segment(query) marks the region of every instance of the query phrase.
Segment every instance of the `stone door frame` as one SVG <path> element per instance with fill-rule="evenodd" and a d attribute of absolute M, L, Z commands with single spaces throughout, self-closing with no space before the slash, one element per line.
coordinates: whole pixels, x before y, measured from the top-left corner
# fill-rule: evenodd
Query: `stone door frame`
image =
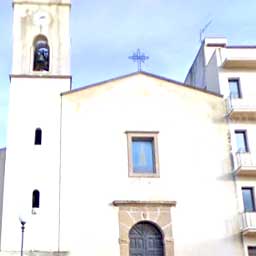
<path fill-rule="evenodd" d="M 120 252 L 120 256 L 129 256 L 129 232 L 133 226 L 140 222 L 145 221 L 149 222 L 155 225 L 162 233 L 164 248 L 164 256 L 174 256 L 172 228 L 171 215 L 171 207 L 177 206 L 175 201 L 132 201 L 124 200 L 126 201 L 118 200 L 113 201 L 113 205 L 119 208 L 119 236 Z"/>

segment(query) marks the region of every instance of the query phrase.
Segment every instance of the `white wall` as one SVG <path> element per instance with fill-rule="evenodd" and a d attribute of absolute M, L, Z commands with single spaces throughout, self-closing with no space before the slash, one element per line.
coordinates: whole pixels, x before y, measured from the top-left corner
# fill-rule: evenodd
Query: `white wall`
<path fill-rule="evenodd" d="M 60 92 L 69 90 L 70 85 L 70 79 L 28 78 L 12 78 L 10 92 L 9 114 L 7 142 L 8 151 L 6 159 L 6 167 L 3 216 L 2 247 L 3 251 L 9 250 L 20 251 L 20 229 L 19 216 L 24 214 L 27 219 L 26 230 L 26 240 L 24 249 L 51 250 L 57 250 L 58 244 L 59 202 L 60 137 L 60 111 L 61 107 Z M 32 215 L 32 191 L 37 188 L 40 192 L 40 209 L 38 215 Z M 42 145 L 34 145 L 35 128 L 42 128 Z"/>
<path fill-rule="evenodd" d="M 172 208 L 173 226 L 173 233 L 176 256 L 195 255 L 195 256 L 242 255 L 242 246 L 240 238 L 235 188 L 231 173 L 228 142 L 228 128 L 224 120 L 224 110 L 223 99 L 194 89 L 155 79 L 141 74 L 83 90 L 63 96 L 62 160 L 61 233 L 61 250 L 71 250 L 71 255 L 80 255 L 84 250 L 85 242 L 88 253 L 92 255 L 119 255 L 117 210 L 110 204 L 114 200 L 177 200 L 176 209 Z M 128 178 L 127 141 L 125 132 L 130 130 L 135 131 L 159 131 L 160 178 Z"/>

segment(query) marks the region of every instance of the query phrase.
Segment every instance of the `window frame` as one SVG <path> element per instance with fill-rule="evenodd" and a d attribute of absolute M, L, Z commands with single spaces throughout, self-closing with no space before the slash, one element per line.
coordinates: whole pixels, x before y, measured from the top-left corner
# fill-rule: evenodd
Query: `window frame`
<path fill-rule="evenodd" d="M 159 163 L 158 142 L 158 131 L 143 132 L 139 131 L 126 131 L 127 136 L 128 156 L 128 176 L 131 177 L 160 177 L 159 167 Z M 135 172 L 133 166 L 133 157 L 132 144 L 135 139 L 146 139 L 144 140 L 152 139 L 153 149 L 153 159 L 154 169 L 152 173 L 146 172 Z"/>
<path fill-rule="evenodd" d="M 246 186 L 247 187 L 242 187 L 241 190 L 242 190 L 242 194 L 243 206 L 244 212 L 255 212 L 256 210 L 254 190 L 254 187 L 250 187 Z M 250 199 L 252 203 L 252 210 L 247 210 L 244 202 L 243 190 L 250 190 L 250 197 L 251 197 Z"/>
<path fill-rule="evenodd" d="M 242 98 L 241 87 L 240 82 L 240 78 L 233 77 L 235 78 L 228 78 L 229 90 L 231 100 L 232 99 L 240 99 Z M 230 89 L 230 82 L 234 82 L 235 81 L 237 83 L 238 97 L 232 97 L 232 93 Z"/>
<path fill-rule="evenodd" d="M 235 137 L 236 147 L 236 152 L 239 153 L 248 153 L 250 152 L 249 147 L 247 132 L 247 130 L 239 129 L 238 130 L 234 130 Z M 245 147 L 245 151 L 240 151 L 238 147 L 237 146 L 237 141 L 236 134 L 239 134 L 237 133 L 243 134 Z"/>
<path fill-rule="evenodd" d="M 252 256 L 254 255 L 250 254 L 250 249 L 255 250 L 256 250 L 256 246 L 248 246 L 247 248 L 248 256 Z"/>

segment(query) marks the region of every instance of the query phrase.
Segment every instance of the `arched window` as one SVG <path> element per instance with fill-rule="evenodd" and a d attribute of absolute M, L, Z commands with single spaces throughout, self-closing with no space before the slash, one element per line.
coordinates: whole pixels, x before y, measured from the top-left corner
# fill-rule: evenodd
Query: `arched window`
<path fill-rule="evenodd" d="M 33 70 L 36 71 L 49 71 L 50 57 L 50 51 L 47 38 L 45 36 L 41 35 L 37 37 L 36 38 L 34 41 L 34 55 Z"/>
<path fill-rule="evenodd" d="M 32 208 L 39 208 L 40 204 L 40 192 L 38 190 L 34 190 L 32 196 Z"/>
<path fill-rule="evenodd" d="M 162 235 L 159 229 L 154 225 L 148 222 L 140 222 L 131 228 L 131 229 L 129 233 L 130 245 L 129 244 L 130 248 L 129 247 L 130 252 L 130 256 L 134 256 L 138 255 L 145 256 L 151 255 L 158 256 L 164 256 L 164 252 L 163 239 Z"/>
<path fill-rule="evenodd" d="M 42 143 L 42 130 L 39 128 L 38 127 L 35 131 L 35 140 L 34 141 L 35 145 L 41 145 Z"/>

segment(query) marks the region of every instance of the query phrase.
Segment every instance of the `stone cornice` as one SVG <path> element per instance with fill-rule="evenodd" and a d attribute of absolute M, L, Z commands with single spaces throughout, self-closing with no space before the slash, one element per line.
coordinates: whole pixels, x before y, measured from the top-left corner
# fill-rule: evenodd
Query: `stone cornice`
<path fill-rule="evenodd" d="M 157 207 L 161 206 L 168 207 L 172 207 L 176 206 L 176 201 L 165 201 L 161 200 L 157 201 L 158 200 L 152 201 L 147 201 L 129 200 L 115 200 L 111 203 L 115 206 L 119 206 L 117 207 L 124 206 L 146 206 Z"/>
<path fill-rule="evenodd" d="M 10 78 L 48 78 L 63 79 L 72 79 L 72 76 L 68 75 L 47 75 L 43 74 L 43 75 L 38 74 L 34 75 L 20 74 L 19 75 L 13 74 L 9 74 Z"/>

